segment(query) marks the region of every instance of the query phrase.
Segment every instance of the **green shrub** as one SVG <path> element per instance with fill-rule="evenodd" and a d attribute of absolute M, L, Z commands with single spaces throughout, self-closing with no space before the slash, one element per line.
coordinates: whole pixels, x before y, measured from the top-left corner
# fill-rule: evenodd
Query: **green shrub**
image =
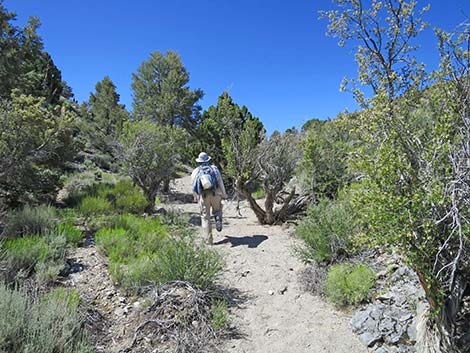
<path fill-rule="evenodd" d="M 164 283 L 176 280 L 182 280 L 187 281 L 198 287 L 203 288 L 211 287 L 222 268 L 222 262 L 219 254 L 215 251 L 211 249 L 197 246 L 191 236 L 184 237 L 169 237 L 160 250 L 157 258 L 159 271 L 159 276 L 158 283 Z"/>
<path fill-rule="evenodd" d="M 159 217 L 149 218 L 143 218 L 130 215 L 119 215 L 111 218 L 108 223 L 109 227 L 98 230 L 95 236 L 98 249 L 108 257 L 110 261 L 109 270 L 114 281 L 125 288 L 136 289 L 147 285 L 164 283 L 175 280 L 186 280 L 197 286 L 206 288 L 212 285 L 221 268 L 221 259 L 215 251 L 197 247 L 191 236 L 173 237 L 168 236 L 168 226 L 161 224 Z"/>
<path fill-rule="evenodd" d="M 77 292 L 58 289 L 37 299 L 30 298 L 25 289 L 11 289 L 0 283 L 0 331 L 0 352 L 17 353 L 31 352 L 38 353 L 48 353 L 52 352 L 61 353 L 90 353 L 94 351 L 91 344 L 87 340 L 83 326 L 84 317 L 79 314 L 78 307 L 79 298 Z"/>
<path fill-rule="evenodd" d="M 57 234 L 63 235 L 65 237 L 67 244 L 69 244 L 73 246 L 77 246 L 82 238 L 83 238 L 83 234 L 81 230 L 80 230 L 72 224 L 70 223 L 63 223 L 58 225 L 57 224 L 56 230 Z"/>
<path fill-rule="evenodd" d="M 94 171 L 90 170 L 86 170 L 86 171 L 68 176 L 64 183 L 63 191 L 62 200 L 67 206 L 72 207 L 78 206 L 84 197 L 91 196 L 95 196 L 95 191 L 96 185 L 100 182 L 97 177 Z"/>
<path fill-rule="evenodd" d="M 88 197 L 83 198 L 79 205 L 79 212 L 88 217 L 97 215 L 108 214 L 112 212 L 112 204 L 108 200 L 98 197 L 90 196 L 86 196 Z"/>
<path fill-rule="evenodd" d="M 15 239 L 7 240 L 2 244 L 2 260 L 7 262 L 7 268 L 13 271 L 19 271 L 20 269 L 33 270 L 36 263 L 46 261 L 50 253 L 50 249 L 46 238 L 37 234 L 36 236 L 26 236 Z"/>
<path fill-rule="evenodd" d="M 28 206 L 28 205 L 21 209 L 12 211 L 7 215 L 5 225 L 4 234 L 8 237 L 14 237 L 27 234 L 44 234 L 53 229 L 57 221 L 57 214 L 56 209 L 50 206 L 42 205 L 36 207 Z"/>
<path fill-rule="evenodd" d="M 48 282 L 55 279 L 63 267 L 65 255 L 66 241 L 64 235 L 53 233 L 43 236 L 39 235 L 19 237 L 20 238 L 5 240 L 1 245 L 0 258 L 5 264 L 6 270 L 3 275 L 7 281 L 11 281 L 21 279 L 21 276 L 28 276 L 32 273 L 38 274 L 37 279 L 42 282 Z"/>
<path fill-rule="evenodd" d="M 326 280 L 325 292 L 328 298 L 335 304 L 341 306 L 352 304 L 357 304 L 366 299 L 370 291 L 374 285 L 376 276 L 372 269 L 365 265 L 344 263 L 334 265 L 329 269 Z"/>
<path fill-rule="evenodd" d="M 147 202 L 139 188 L 134 185 L 129 179 L 119 181 L 119 182 L 114 185 L 101 184 L 97 189 L 97 195 L 102 198 L 104 198 L 111 202 L 116 210 L 121 213 L 129 213 L 140 214 L 144 212 Z"/>
<path fill-rule="evenodd" d="M 166 213 L 160 215 L 160 217 L 162 224 L 167 224 L 170 228 L 175 229 L 179 228 L 182 229 L 186 229 L 189 223 L 189 217 L 181 212 L 181 211 L 169 209 Z"/>
<path fill-rule="evenodd" d="M 296 234 L 303 240 L 304 244 L 297 249 L 299 254 L 304 261 L 309 262 L 315 261 L 319 263 L 335 261 L 348 253 L 351 247 L 351 239 L 358 231 L 358 227 L 355 223 L 355 217 L 351 206 L 349 202 L 345 200 L 337 200 L 333 201 L 325 199 L 320 201 L 317 205 L 313 205 L 308 208 L 306 216 L 296 228 Z"/>
<path fill-rule="evenodd" d="M 229 322 L 228 309 L 226 301 L 217 299 L 212 302 L 211 309 L 211 326 L 215 331 L 219 331 L 224 329 L 228 327 Z"/>

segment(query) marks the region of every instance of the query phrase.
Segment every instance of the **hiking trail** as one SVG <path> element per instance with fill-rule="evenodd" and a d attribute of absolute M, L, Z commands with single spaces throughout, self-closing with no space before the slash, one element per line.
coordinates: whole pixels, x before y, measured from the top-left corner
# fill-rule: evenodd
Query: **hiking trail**
<path fill-rule="evenodd" d="M 246 203 L 241 203 L 241 218 L 237 213 L 235 202 L 224 201 L 224 229 L 219 233 L 213 229 L 214 239 L 214 247 L 223 255 L 225 266 L 220 280 L 220 284 L 237 292 L 244 299 L 230 308 L 231 320 L 242 336 L 226 340 L 226 350 L 231 353 L 362 353 L 367 351 L 350 329 L 350 315 L 339 311 L 322 299 L 302 290 L 298 277 L 304 266 L 294 254 L 294 245 L 296 241 L 286 228 L 279 226 L 263 226 L 258 224 L 255 216 Z M 172 204 L 173 208 L 192 214 L 195 220 L 200 212 L 197 203 L 190 204 Z M 180 193 L 191 194 L 189 177 L 175 180 L 173 188 Z"/>

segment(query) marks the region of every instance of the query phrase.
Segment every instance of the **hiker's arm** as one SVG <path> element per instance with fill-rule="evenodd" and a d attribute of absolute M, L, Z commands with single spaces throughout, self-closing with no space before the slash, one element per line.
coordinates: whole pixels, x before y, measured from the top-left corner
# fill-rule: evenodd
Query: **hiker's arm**
<path fill-rule="evenodd" d="M 218 186 L 220 189 L 222 198 L 225 199 L 227 199 L 228 198 L 224 184 L 222 178 L 220 171 L 217 168 L 217 178 Z"/>

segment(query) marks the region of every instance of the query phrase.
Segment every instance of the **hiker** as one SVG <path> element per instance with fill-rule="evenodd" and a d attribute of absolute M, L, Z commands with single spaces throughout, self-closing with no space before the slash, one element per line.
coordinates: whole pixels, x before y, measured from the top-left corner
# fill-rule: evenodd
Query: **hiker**
<path fill-rule="evenodd" d="M 193 191 L 197 197 L 201 212 L 201 219 L 202 229 L 208 244 L 212 245 L 213 241 L 211 219 L 211 208 L 212 210 L 212 214 L 215 218 L 216 229 L 220 232 L 222 229 L 222 199 L 227 199 L 227 196 L 221 174 L 218 168 L 210 163 L 211 158 L 206 152 L 201 152 L 196 160 L 198 167 L 191 173 L 191 182 Z"/>

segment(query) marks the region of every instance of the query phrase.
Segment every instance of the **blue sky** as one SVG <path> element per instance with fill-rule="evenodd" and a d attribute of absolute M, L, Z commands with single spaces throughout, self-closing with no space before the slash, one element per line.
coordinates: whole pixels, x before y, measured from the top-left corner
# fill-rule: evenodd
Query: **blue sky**
<path fill-rule="evenodd" d="M 206 95 L 200 104 L 205 108 L 216 103 L 218 95 L 227 89 L 238 104 L 247 106 L 253 114 L 261 119 L 268 131 L 283 130 L 293 126 L 299 127 L 307 120 L 314 117 L 326 119 L 345 109 L 353 110 L 357 107 L 350 93 L 339 92 L 339 85 L 344 76 L 355 77 L 357 71 L 352 47 L 340 48 L 334 39 L 325 37 L 327 22 L 318 20 L 318 11 L 332 6 L 328 0 L 140 0 L 129 1 L 113 0 L 5 0 L 4 4 L 8 10 L 17 12 L 18 24 L 23 24 L 30 15 L 40 16 L 42 26 L 39 32 L 63 77 L 72 87 L 78 101 L 87 100 L 96 83 L 108 74 L 115 83 L 122 101 L 130 110 L 132 101 L 131 75 L 152 51 L 176 50 L 191 75 L 190 87 L 203 89 Z M 431 9 L 425 18 L 433 25 L 449 30 L 470 16 L 470 0 L 431 0 Z M 436 65 L 436 42 L 430 27 L 423 36 L 419 57 L 432 67 Z M 418 0 L 420 8 L 429 2 Z"/>

